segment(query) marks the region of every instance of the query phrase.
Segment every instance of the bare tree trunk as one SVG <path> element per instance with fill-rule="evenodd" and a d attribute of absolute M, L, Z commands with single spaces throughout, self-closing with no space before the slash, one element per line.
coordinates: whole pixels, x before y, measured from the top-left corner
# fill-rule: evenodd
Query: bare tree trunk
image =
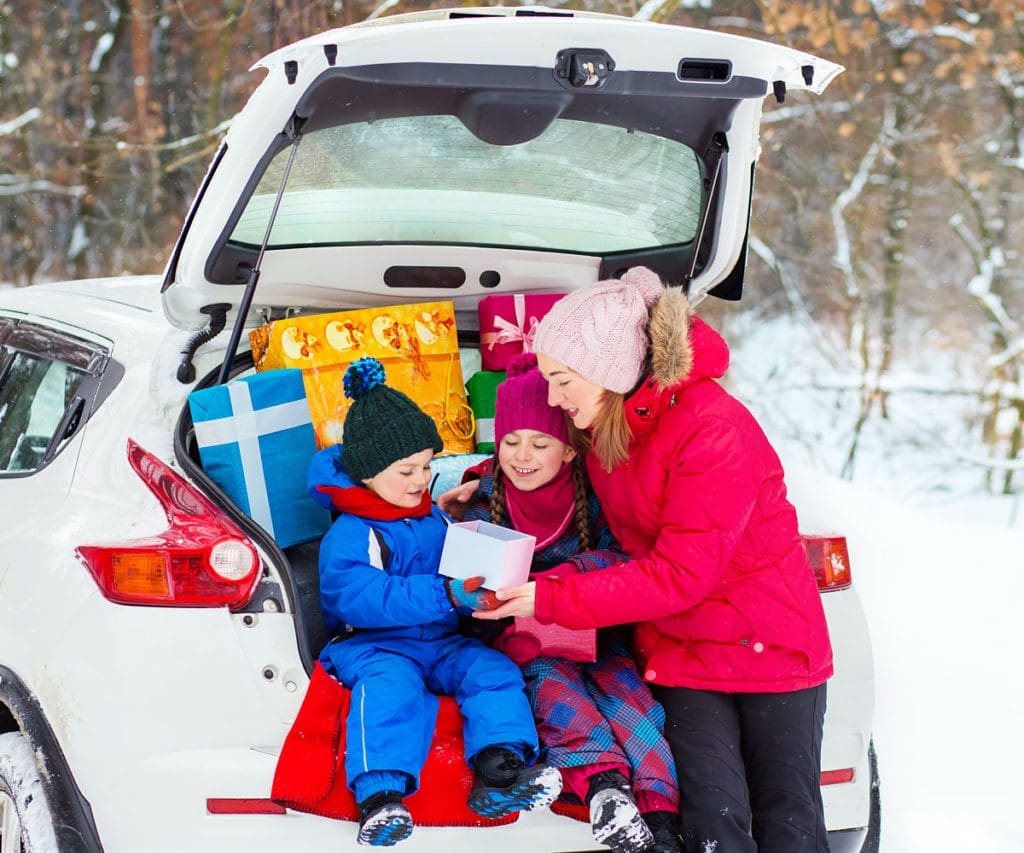
<path fill-rule="evenodd" d="M 882 379 L 892 367 L 896 330 L 896 311 L 905 256 L 906 230 L 911 214 L 910 207 L 912 180 L 907 150 L 907 135 L 910 122 L 908 94 L 901 85 L 893 94 L 893 132 L 888 142 L 886 182 L 889 193 L 886 212 L 886 229 L 883 239 L 884 253 L 878 363 L 878 380 Z M 879 382 L 878 400 L 881 417 L 888 418 L 888 393 L 882 390 Z M 896 51 L 895 66 L 898 70 L 904 68 L 903 51 Z"/>
<path fill-rule="evenodd" d="M 81 166 L 81 182 L 87 188 L 77 214 L 77 226 L 84 233 L 72 240 L 71 258 L 75 277 L 84 278 L 97 273 L 91 266 L 91 253 L 83 250 L 89 243 L 89 231 L 106 213 L 99 191 L 103 184 L 102 175 L 107 153 L 101 139 L 103 122 L 116 98 L 111 92 L 112 84 L 110 71 L 112 60 L 130 25 L 129 0 L 117 0 L 112 5 L 109 17 L 113 20 L 110 30 L 100 36 L 109 35 L 109 43 L 96 49 L 88 66 L 91 73 L 83 75 L 82 84 L 85 88 L 83 102 L 88 105 L 81 142 L 84 154 Z"/>
<path fill-rule="evenodd" d="M 840 473 L 842 477 L 852 479 L 856 454 L 861 433 L 872 411 L 876 399 L 875 384 L 872 379 L 872 365 L 869 341 L 870 327 L 870 290 L 863 285 L 861 279 L 865 275 L 860 240 L 851 235 L 846 215 L 847 209 L 862 197 L 878 159 L 896 128 L 897 112 L 889 103 L 883 115 L 883 122 L 875 140 L 863 156 L 847 187 L 835 200 L 831 212 L 836 241 L 833 263 L 843 275 L 846 285 L 846 295 L 851 306 L 849 318 L 849 351 L 861 374 L 861 387 L 858 412 L 846 457 Z"/>
<path fill-rule="evenodd" d="M 222 112 L 224 73 L 229 66 L 231 54 L 233 31 L 239 16 L 245 5 L 244 0 L 232 0 L 225 20 L 219 31 L 217 51 L 213 64 L 213 75 L 210 81 L 210 91 L 208 99 L 205 120 L 205 129 L 215 127 L 223 117 Z"/>

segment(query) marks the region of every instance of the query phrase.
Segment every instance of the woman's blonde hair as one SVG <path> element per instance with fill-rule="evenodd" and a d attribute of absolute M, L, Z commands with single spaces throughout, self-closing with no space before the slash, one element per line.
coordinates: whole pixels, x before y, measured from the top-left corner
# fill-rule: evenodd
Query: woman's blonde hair
<path fill-rule="evenodd" d="M 625 416 L 625 394 L 603 389 L 598 410 L 588 433 L 578 429 L 570 422 L 569 426 L 570 442 L 579 453 L 593 452 L 603 469 L 608 472 L 628 459 L 629 444 L 632 434 Z"/>

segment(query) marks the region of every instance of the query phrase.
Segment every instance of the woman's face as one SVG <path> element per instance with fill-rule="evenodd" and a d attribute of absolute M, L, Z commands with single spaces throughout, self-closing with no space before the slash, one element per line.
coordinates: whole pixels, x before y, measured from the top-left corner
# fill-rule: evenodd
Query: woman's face
<path fill-rule="evenodd" d="M 574 458 L 575 452 L 570 446 L 545 433 L 530 429 L 520 429 L 504 434 L 498 447 L 498 462 L 505 476 L 521 491 L 531 491 L 549 483 L 556 475 L 564 463 Z"/>
<path fill-rule="evenodd" d="M 549 356 L 537 354 L 538 368 L 549 384 L 548 404 L 563 409 L 571 420 L 576 428 L 583 430 L 592 426 L 600 410 L 605 391 L 603 387 L 583 377 Z"/>
<path fill-rule="evenodd" d="M 396 461 L 373 477 L 363 480 L 364 484 L 384 500 L 398 507 L 413 508 L 418 507 L 429 485 L 431 476 L 430 465 L 434 451 L 429 448 L 410 456 Z"/>

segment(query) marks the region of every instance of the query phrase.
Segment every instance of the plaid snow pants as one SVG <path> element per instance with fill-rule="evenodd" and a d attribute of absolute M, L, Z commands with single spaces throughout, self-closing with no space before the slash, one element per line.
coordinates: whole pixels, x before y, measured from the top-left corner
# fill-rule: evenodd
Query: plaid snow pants
<path fill-rule="evenodd" d="M 536 658 L 523 667 L 526 690 L 536 720 L 540 744 L 549 764 L 566 772 L 567 785 L 578 774 L 572 771 L 593 766 L 595 770 L 620 769 L 631 782 L 640 811 L 678 811 L 679 797 L 675 763 L 664 735 L 665 713 L 639 675 L 634 661 L 623 643 L 602 639 L 598 660 L 592 663 L 582 663 L 547 657 Z"/>

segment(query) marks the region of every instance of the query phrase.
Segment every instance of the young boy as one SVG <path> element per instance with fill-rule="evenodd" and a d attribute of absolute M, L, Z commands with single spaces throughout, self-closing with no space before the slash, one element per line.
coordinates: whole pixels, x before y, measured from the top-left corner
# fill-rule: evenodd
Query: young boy
<path fill-rule="evenodd" d="M 344 423 L 343 444 L 318 453 L 310 467 L 310 489 L 315 498 L 341 512 L 320 547 L 321 606 L 328 634 L 340 637 L 327 645 L 319 657 L 327 670 L 352 690 L 345 761 L 348 783 L 360 808 L 359 844 L 391 846 L 411 835 L 413 820 L 401 800 L 418 789 L 419 775 L 431 743 L 440 693 L 454 696 L 462 712 L 467 763 L 476 771 L 468 805 L 489 819 L 549 805 L 561 791 L 559 771 L 535 762 L 538 751 L 537 735 L 519 668 L 503 654 L 457 632 L 458 608 L 485 607 L 494 596 L 476 588 L 473 582 L 441 578 L 437 573 L 448 517 L 430 503 L 430 459 L 444 448 L 433 421 L 406 396 L 387 386 L 380 361 L 364 357 L 348 368 L 344 378 L 345 392 L 353 401 Z"/>

